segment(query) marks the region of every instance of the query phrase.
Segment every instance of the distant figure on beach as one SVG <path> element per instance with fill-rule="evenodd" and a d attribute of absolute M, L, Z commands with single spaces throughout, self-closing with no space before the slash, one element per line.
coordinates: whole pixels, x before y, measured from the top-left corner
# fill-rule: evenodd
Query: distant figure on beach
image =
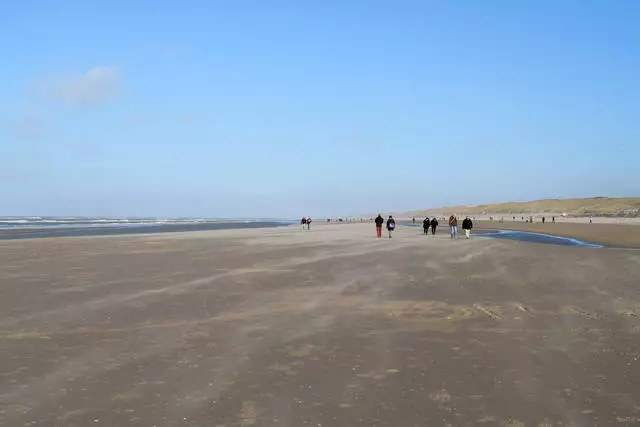
<path fill-rule="evenodd" d="M 589 219 L 589 223 L 592 224 L 592 217 L 590 214 Z"/>
<path fill-rule="evenodd" d="M 454 214 L 450 216 L 449 221 L 449 225 L 450 229 L 451 239 L 456 239 L 457 237 L 457 218 L 455 214 Z"/>
<path fill-rule="evenodd" d="M 386 224 L 389 235 L 389 238 L 392 238 L 392 234 L 395 229 L 396 225 L 395 221 L 391 215 L 390 215 L 388 219 Z"/>
<path fill-rule="evenodd" d="M 529 222 L 532 223 L 533 223 L 533 216 L 530 216 L 530 218 Z"/>
<path fill-rule="evenodd" d="M 376 227 L 377 237 L 380 238 L 382 237 L 382 228 L 384 221 L 383 217 L 379 214 L 375 219 L 375 223 Z"/>
<path fill-rule="evenodd" d="M 513 217 L 513 221 L 514 223 L 516 219 L 514 215 Z"/>
<path fill-rule="evenodd" d="M 301 221 L 302 229 L 304 230 L 307 223 L 307 219 L 306 217 L 302 217 Z"/>
<path fill-rule="evenodd" d="M 431 221 L 431 231 L 432 235 L 435 235 L 437 226 L 438 226 L 438 222 L 436 217 L 434 216 Z"/>
<path fill-rule="evenodd" d="M 430 221 L 428 217 L 426 217 L 423 222 L 423 230 L 425 235 L 427 235 L 430 227 Z M 434 218 L 435 220 L 435 217 Z"/>
<path fill-rule="evenodd" d="M 307 217 L 306 222 L 307 226 L 307 230 L 310 230 L 311 223 L 312 221 L 311 217 Z"/>
<path fill-rule="evenodd" d="M 471 230 L 473 228 L 473 224 L 471 219 L 468 216 L 463 220 L 462 227 L 465 233 L 466 239 L 469 239 Z"/>
<path fill-rule="evenodd" d="M 412 219 L 412 223 L 415 224 L 416 220 L 414 216 Z"/>
<path fill-rule="evenodd" d="M 555 216 L 553 216 L 552 219 L 552 223 L 555 223 Z"/>
<path fill-rule="evenodd" d="M 542 220 L 543 225 L 544 224 L 546 219 L 545 218 L 543 215 Z"/>

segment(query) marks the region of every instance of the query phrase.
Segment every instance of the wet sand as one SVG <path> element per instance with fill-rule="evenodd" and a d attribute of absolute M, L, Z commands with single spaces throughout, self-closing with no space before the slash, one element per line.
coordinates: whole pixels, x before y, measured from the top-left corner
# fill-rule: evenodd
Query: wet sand
<path fill-rule="evenodd" d="M 0 229 L 0 235 L 24 234 L 31 234 L 36 233 L 51 232 L 51 230 L 43 229 Z M 75 231 L 77 229 L 66 229 Z"/>
<path fill-rule="evenodd" d="M 0 425 L 5 426 L 441 426 L 552 426 L 632 425 L 640 423 L 640 252 L 557 246 L 483 238 L 450 242 L 443 226 L 436 238 L 422 236 L 419 229 L 401 226 L 393 239 L 376 240 L 371 224 L 315 225 L 310 233 L 298 227 L 110 237 L 33 239 L 0 242 Z"/>
<path fill-rule="evenodd" d="M 535 232 L 575 238 L 586 242 L 602 244 L 609 247 L 632 248 L 640 248 L 640 226 L 636 225 L 619 224 L 577 223 L 547 222 L 543 224 L 539 222 L 530 223 L 506 221 L 502 223 L 495 221 L 475 221 L 473 226 L 485 228 L 517 230 Z"/>

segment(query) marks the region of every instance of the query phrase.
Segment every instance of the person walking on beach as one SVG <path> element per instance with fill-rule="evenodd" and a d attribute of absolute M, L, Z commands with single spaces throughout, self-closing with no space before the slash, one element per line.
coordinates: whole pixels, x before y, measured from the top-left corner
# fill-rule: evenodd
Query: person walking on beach
<path fill-rule="evenodd" d="M 589 223 L 592 224 L 592 217 L 590 214 L 589 219 Z"/>
<path fill-rule="evenodd" d="M 377 234 L 377 238 L 381 238 L 382 236 L 382 228 L 384 221 L 383 217 L 379 214 L 375 219 L 376 230 Z"/>
<path fill-rule="evenodd" d="M 310 231 L 310 228 L 312 220 L 311 217 L 307 217 L 306 222 L 307 226 L 307 230 Z"/>
<path fill-rule="evenodd" d="M 438 222 L 436 217 L 434 216 L 431 221 L 431 231 L 432 235 L 435 235 L 437 226 L 438 226 Z"/>
<path fill-rule="evenodd" d="M 428 235 L 428 233 L 430 226 L 430 221 L 428 217 L 426 217 L 423 222 L 423 230 L 425 235 Z"/>
<path fill-rule="evenodd" d="M 416 220 L 414 216 L 412 219 L 412 223 L 415 224 Z"/>
<path fill-rule="evenodd" d="M 390 215 L 388 219 L 386 224 L 389 235 L 389 239 L 392 238 L 392 234 L 395 229 L 396 225 L 395 221 L 391 215 Z"/>
<path fill-rule="evenodd" d="M 552 219 L 552 223 L 555 223 L 555 216 L 553 216 Z"/>
<path fill-rule="evenodd" d="M 449 225 L 450 229 L 451 239 L 457 239 L 457 218 L 455 214 L 454 214 L 450 216 L 449 221 Z"/>
<path fill-rule="evenodd" d="M 469 239 L 471 230 L 473 228 L 473 224 L 471 219 L 468 216 L 463 220 L 462 227 L 465 233 L 466 239 Z"/>
<path fill-rule="evenodd" d="M 301 221 L 303 232 L 305 228 L 305 227 L 307 223 L 307 219 L 306 217 L 302 217 Z"/>
<path fill-rule="evenodd" d="M 544 224 L 546 219 L 545 218 L 543 215 L 542 220 L 543 225 Z"/>

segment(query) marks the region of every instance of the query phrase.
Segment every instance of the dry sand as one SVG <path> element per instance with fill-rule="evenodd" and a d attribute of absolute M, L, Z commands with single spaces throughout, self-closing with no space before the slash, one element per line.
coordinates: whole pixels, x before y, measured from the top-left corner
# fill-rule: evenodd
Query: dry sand
<path fill-rule="evenodd" d="M 393 239 L 375 240 L 371 224 L 313 226 L 312 232 L 302 232 L 299 227 L 118 237 L 56 238 L 0 242 L 0 426 L 438 426 L 556 426 L 633 425 L 640 423 L 640 252 L 556 246 L 483 238 L 450 242 L 443 227 L 438 238 L 424 237 L 417 228 L 401 227 Z"/>

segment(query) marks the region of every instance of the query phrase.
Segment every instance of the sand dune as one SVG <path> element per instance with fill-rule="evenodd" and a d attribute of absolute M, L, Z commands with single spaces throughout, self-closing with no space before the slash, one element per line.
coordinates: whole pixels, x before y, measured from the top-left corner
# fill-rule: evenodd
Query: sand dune
<path fill-rule="evenodd" d="M 461 214 L 506 214 L 529 213 L 534 214 L 546 212 L 558 214 L 565 213 L 578 216 L 592 215 L 619 215 L 640 216 L 640 197 L 628 198 L 595 197 L 595 198 L 561 199 L 549 199 L 525 202 L 512 202 L 471 206 L 444 207 L 412 211 L 405 216 L 422 216 L 426 214 L 456 213 Z"/>

